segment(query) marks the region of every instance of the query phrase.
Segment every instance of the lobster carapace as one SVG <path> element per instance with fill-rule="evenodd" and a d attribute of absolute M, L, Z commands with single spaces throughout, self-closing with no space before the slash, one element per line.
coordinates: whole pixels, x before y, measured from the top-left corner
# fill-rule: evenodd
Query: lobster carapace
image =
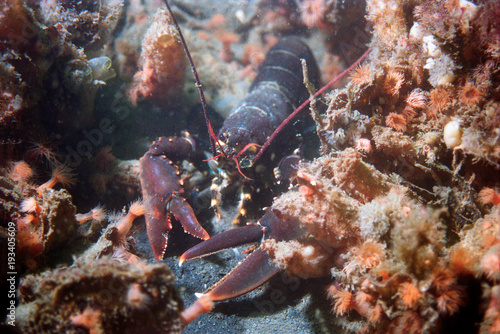
<path fill-rule="evenodd" d="M 217 176 L 214 180 L 212 205 L 216 208 L 216 213 L 221 217 L 237 222 L 240 216 L 246 213 L 245 204 L 250 198 L 251 188 L 261 191 L 272 182 L 272 167 L 291 149 L 288 144 L 293 137 L 294 131 L 286 131 L 276 139 L 266 157 L 260 161 L 258 166 L 253 164 L 257 147 L 261 147 L 281 123 L 304 101 L 310 96 L 304 82 L 301 59 L 306 61 L 310 81 L 315 87 L 319 86 L 319 70 L 311 50 L 299 37 L 291 36 L 282 39 L 269 50 L 247 95 L 233 110 L 225 120 L 217 137 L 222 150 L 218 160 Z M 239 203 L 236 204 L 236 213 L 222 214 L 225 201 L 224 197 L 239 198 Z M 237 188 L 240 195 L 234 196 Z M 258 203 L 263 206 L 271 203 Z M 273 162 L 268 160 L 274 158 Z"/>

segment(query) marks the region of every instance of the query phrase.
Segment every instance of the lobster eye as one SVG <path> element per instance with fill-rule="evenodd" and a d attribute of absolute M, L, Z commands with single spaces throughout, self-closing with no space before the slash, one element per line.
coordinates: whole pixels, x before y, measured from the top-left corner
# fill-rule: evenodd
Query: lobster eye
<path fill-rule="evenodd" d="M 220 133 L 218 136 L 218 140 L 225 143 L 226 139 L 226 137 L 224 133 Z"/>
<path fill-rule="evenodd" d="M 239 161 L 240 168 L 248 168 L 252 166 L 252 160 L 250 158 L 246 157 Z"/>

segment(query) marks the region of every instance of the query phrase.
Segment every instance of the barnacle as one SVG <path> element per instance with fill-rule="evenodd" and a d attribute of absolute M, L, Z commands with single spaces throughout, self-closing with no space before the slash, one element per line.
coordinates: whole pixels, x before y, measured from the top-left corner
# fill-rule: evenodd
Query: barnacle
<path fill-rule="evenodd" d="M 386 75 L 383 82 L 383 87 L 385 91 L 386 92 L 391 95 L 397 95 L 402 87 L 405 80 L 404 74 L 401 72 L 396 70 L 390 69 Z"/>
<path fill-rule="evenodd" d="M 449 92 L 446 88 L 442 87 L 438 87 L 433 89 L 430 91 L 430 97 L 429 101 L 430 105 L 436 109 L 439 112 L 443 111 L 446 106 L 451 102 L 451 97 Z"/>
<path fill-rule="evenodd" d="M 124 241 L 127 234 L 132 226 L 133 221 L 138 217 L 144 215 L 146 212 L 146 207 L 142 201 L 138 200 L 130 204 L 129 210 L 127 214 L 118 221 L 116 225 L 118 238 Z"/>
<path fill-rule="evenodd" d="M 480 200 L 483 204 L 487 204 L 491 203 L 494 205 L 500 204 L 500 193 L 497 193 L 494 189 L 486 187 L 480 191 L 478 195 Z"/>
<path fill-rule="evenodd" d="M 52 172 L 52 177 L 46 182 L 38 187 L 37 190 L 39 196 L 42 197 L 43 191 L 47 189 L 53 188 L 56 184 L 60 183 L 64 186 L 69 186 L 73 185 L 76 181 L 72 172 L 70 168 L 66 165 L 58 165 Z"/>
<path fill-rule="evenodd" d="M 371 71 L 368 64 L 362 64 L 353 70 L 350 75 L 349 78 L 352 83 L 358 85 L 363 85 L 368 84 L 371 80 L 370 75 L 371 77 Z"/>
<path fill-rule="evenodd" d="M 327 8 L 325 0 L 303 0 L 299 5 L 301 18 L 304 23 L 308 28 L 312 28 L 318 25 L 322 20 Z"/>
<path fill-rule="evenodd" d="M 500 243 L 491 247 L 481 260 L 481 270 L 486 274 L 489 279 L 496 281 L 500 281 Z"/>
<path fill-rule="evenodd" d="M 33 143 L 32 147 L 25 152 L 25 158 L 30 160 L 33 159 L 43 158 L 53 165 L 57 164 L 58 154 L 55 150 L 53 143 L 46 139 L 42 139 Z"/>
<path fill-rule="evenodd" d="M 89 60 L 89 64 L 92 69 L 93 78 L 100 81 L 104 82 L 116 76 L 116 74 L 112 67 L 112 63 L 110 58 L 105 56 L 93 58 Z"/>
<path fill-rule="evenodd" d="M 405 132 L 406 128 L 406 122 L 407 124 L 406 118 L 401 115 L 396 113 L 390 112 L 386 118 L 386 125 L 391 127 L 397 131 Z"/>
<path fill-rule="evenodd" d="M 12 163 L 10 168 L 9 169 L 8 176 L 13 180 L 17 182 L 25 182 L 29 180 L 34 174 L 34 172 L 27 162 L 23 161 L 17 161 L 19 162 Z"/>
<path fill-rule="evenodd" d="M 455 282 L 455 276 L 450 270 L 438 267 L 434 270 L 430 279 L 432 283 L 432 285 L 438 292 L 447 291 Z"/>
<path fill-rule="evenodd" d="M 406 308 L 412 308 L 415 306 L 422 296 L 422 293 L 417 286 L 416 286 L 412 283 L 408 282 L 404 282 L 399 286 L 398 290 L 399 296 L 401 299 Z"/>
<path fill-rule="evenodd" d="M 91 333 L 95 333 L 101 331 L 102 331 L 102 325 L 101 321 L 102 311 L 95 309 L 91 307 L 87 307 L 81 312 L 71 316 L 70 320 L 74 325 L 82 327 L 86 329 Z"/>
<path fill-rule="evenodd" d="M 81 224 L 82 224 L 90 220 L 103 221 L 106 217 L 106 212 L 104 208 L 100 205 L 98 205 L 87 213 L 85 214 L 79 214 L 75 215 L 75 219 Z"/>
<path fill-rule="evenodd" d="M 466 84 L 461 87 L 459 91 L 459 100 L 464 104 L 469 107 L 472 107 L 479 104 L 483 101 L 484 95 L 484 93 L 478 88 L 470 82 L 466 82 Z"/>
<path fill-rule="evenodd" d="M 35 197 L 30 197 L 23 200 L 20 205 L 19 211 L 29 213 L 33 213 L 40 214 L 40 213 L 42 209 L 41 207 L 38 203 Z"/>
<path fill-rule="evenodd" d="M 226 62 L 230 62 L 233 58 L 233 54 L 231 50 L 231 44 L 239 41 L 239 37 L 238 35 L 231 32 L 220 29 L 216 31 L 215 35 L 218 40 L 222 43 L 222 46 L 220 54 L 221 59 Z"/>
<path fill-rule="evenodd" d="M 364 241 L 362 245 L 352 250 L 356 258 L 357 264 L 363 268 L 370 269 L 376 267 L 381 262 L 385 255 L 385 246 L 372 240 L 368 239 L 368 240 Z"/>
<path fill-rule="evenodd" d="M 353 297 L 352 293 L 346 290 L 340 290 L 335 287 L 333 287 L 328 290 L 328 295 L 330 299 L 334 300 L 333 311 L 338 315 L 342 315 L 346 313 L 351 307 L 354 298 Z"/>
<path fill-rule="evenodd" d="M 372 150 L 372 146 L 370 140 L 365 138 L 361 138 L 357 141 L 356 146 L 356 150 L 363 153 L 370 153 Z"/>
<path fill-rule="evenodd" d="M 436 300 L 438 309 L 440 312 L 449 314 L 450 315 L 454 313 L 458 312 L 460 306 L 463 306 L 465 302 L 462 291 L 457 289 L 450 289 L 437 296 Z"/>
<path fill-rule="evenodd" d="M 458 146 L 462 143 L 462 130 L 458 121 L 454 120 L 452 120 L 445 125 L 443 132 L 443 139 L 447 147 L 452 149 Z"/>
<path fill-rule="evenodd" d="M 427 103 L 427 95 L 422 89 L 418 88 L 412 91 L 406 99 L 406 103 L 411 107 L 413 108 L 420 109 L 425 107 Z"/>

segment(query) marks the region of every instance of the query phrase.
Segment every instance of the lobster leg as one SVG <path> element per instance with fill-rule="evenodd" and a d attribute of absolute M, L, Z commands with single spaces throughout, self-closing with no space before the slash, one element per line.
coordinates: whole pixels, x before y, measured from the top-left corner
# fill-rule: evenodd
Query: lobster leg
<path fill-rule="evenodd" d="M 167 210 L 173 213 L 174 217 L 181 222 L 185 232 L 190 234 L 196 237 L 201 239 L 206 240 L 210 238 L 209 234 L 206 231 L 199 223 L 191 207 L 184 198 L 176 197 L 174 195 L 167 205 Z"/>
<path fill-rule="evenodd" d="M 239 191 L 238 191 L 240 195 L 239 204 L 238 202 L 237 209 L 238 215 L 232 220 L 232 224 L 236 225 L 237 224 L 239 223 L 241 217 L 245 216 L 246 215 L 246 211 L 245 207 L 251 198 L 251 192 L 243 185 L 241 185 Z"/>

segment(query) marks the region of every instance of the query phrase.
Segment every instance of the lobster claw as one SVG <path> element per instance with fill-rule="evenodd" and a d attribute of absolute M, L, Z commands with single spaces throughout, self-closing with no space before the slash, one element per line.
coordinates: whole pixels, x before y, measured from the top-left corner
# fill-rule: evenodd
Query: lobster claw
<path fill-rule="evenodd" d="M 182 318 L 185 325 L 189 324 L 200 315 L 211 311 L 214 306 L 214 302 L 221 301 L 237 297 L 250 291 L 260 286 L 277 274 L 280 270 L 272 261 L 267 252 L 259 248 L 252 253 L 236 267 L 217 283 L 206 292 L 201 294 L 197 294 L 197 300 L 182 312 Z"/>
<path fill-rule="evenodd" d="M 253 290 L 265 283 L 281 270 L 273 263 L 267 252 L 259 248 L 258 248 L 230 272 L 221 280 L 204 293 L 202 295 L 207 297 L 213 301 L 221 301 L 237 297 Z"/>
<path fill-rule="evenodd" d="M 205 240 L 209 239 L 210 237 L 206 230 L 200 225 L 195 215 L 193 210 L 184 198 L 174 196 L 167 204 L 167 210 L 171 212 L 174 216 L 181 224 L 185 232 L 190 234 L 198 238 Z"/>
<path fill-rule="evenodd" d="M 146 223 L 148 238 L 150 242 L 151 248 L 156 260 L 160 261 L 163 257 L 167 245 L 168 235 L 169 231 L 172 229 L 172 225 L 170 219 L 167 214 L 163 206 L 156 206 L 149 204 L 151 203 L 146 202 L 147 212 L 146 219 Z"/>
<path fill-rule="evenodd" d="M 182 254 L 179 260 L 179 266 L 185 261 L 198 258 L 213 254 L 227 249 L 236 247 L 250 243 L 259 242 L 265 239 L 272 238 L 278 241 L 285 240 L 290 240 L 299 235 L 301 230 L 294 220 L 284 219 L 280 218 L 277 210 L 267 209 L 263 217 L 259 220 L 257 225 L 249 225 L 228 230 L 218 234 L 192 247 Z"/>
<path fill-rule="evenodd" d="M 236 267 L 217 283 L 203 293 L 198 295 L 198 300 L 181 314 L 186 325 L 199 315 L 210 311 L 213 307 L 213 302 L 226 300 L 237 297 L 255 289 L 266 282 L 280 271 L 279 267 L 275 265 L 267 252 L 261 248 L 257 248 Z M 249 225 L 229 230 L 218 234 L 186 251 L 179 259 L 180 266 L 184 261 L 205 256 L 230 248 L 240 246 L 247 243 L 257 242 L 263 239 L 272 238 L 279 240 L 284 240 L 296 235 L 297 231 L 293 224 L 279 218 L 273 210 L 267 210 L 265 214 L 259 221 L 258 225 Z"/>
<path fill-rule="evenodd" d="M 247 226 L 235 228 L 218 234 L 205 241 L 202 242 L 192 247 L 182 254 L 179 260 L 179 265 L 181 265 L 184 261 L 198 258 L 206 256 L 228 249 L 240 246 L 248 243 L 259 242 L 263 237 L 264 233 L 261 226 L 253 225 L 247 225 Z"/>
<path fill-rule="evenodd" d="M 280 270 L 272 261 L 267 252 L 259 248 L 254 251 L 222 279 L 207 291 L 203 295 L 214 301 L 220 301 L 230 299 L 246 293 L 258 287 L 266 282 Z M 248 225 L 220 233 L 201 243 L 191 248 L 181 255 L 179 262 L 180 266 L 184 261 L 201 257 L 216 253 L 220 251 L 250 243 L 261 241 L 268 229 L 259 225 Z"/>
<path fill-rule="evenodd" d="M 163 154 L 167 148 L 171 150 L 182 146 L 175 146 L 183 139 L 185 146 L 191 147 L 192 143 L 183 138 L 166 138 L 162 137 L 152 145 L 150 149 L 140 160 L 140 181 L 147 214 L 145 216 L 148 236 L 152 250 L 156 260 L 162 260 L 167 245 L 168 234 L 172 227 L 170 216 L 170 211 L 181 223 L 185 232 L 202 239 L 208 239 L 209 235 L 198 222 L 194 213 L 191 207 L 184 199 L 176 195 L 183 192 L 182 185 L 178 170 L 168 158 Z M 177 155 L 179 152 L 174 151 Z"/>

